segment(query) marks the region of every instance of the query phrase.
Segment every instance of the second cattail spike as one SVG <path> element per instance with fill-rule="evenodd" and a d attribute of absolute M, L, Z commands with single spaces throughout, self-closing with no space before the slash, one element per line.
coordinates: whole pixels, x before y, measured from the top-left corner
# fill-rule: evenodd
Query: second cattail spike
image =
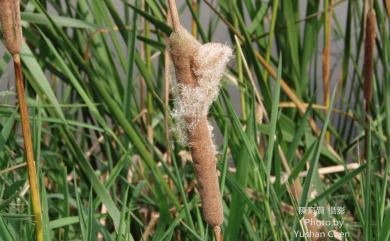
<path fill-rule="evenodd" d="M 5 46 L 12 55 L 19 54 L 21 49 L 22 41 L 22 33 L 21 24 L 19 0 L 0 0 L 0 18 L 1 28 L 3 36 Z"/>

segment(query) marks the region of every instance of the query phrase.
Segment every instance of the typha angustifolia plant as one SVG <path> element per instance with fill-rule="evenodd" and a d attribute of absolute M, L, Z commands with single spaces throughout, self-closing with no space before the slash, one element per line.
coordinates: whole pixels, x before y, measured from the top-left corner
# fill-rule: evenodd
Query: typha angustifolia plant
<path fill-rule="evenodd" d="M 22 34 L 20 12 L 20 4 L 19 0 L 0 0 L 0 19 L 2 32 L 5 46 L 12 56 L 14 65 L 16 84 L 17 95 L 19 104 L 19 108 L 24 144 L 24 148 L 25 158 L 27 163 L 28 175 L 31 197 L 32 209 L 34 217 L 36 233 L 36 241 L 43 241 L 42 213 L 35 166 L 34 156 L 31 133 L 29 123 L 27 103 L 26 103 L 21 61 L 20 54 L 22 43 Z"/>
<path fill-rule="evenodd" d="M 183 142 L 189 145 L 194 165 L 195 173 L 197 178 L 201 200 L 202 208 L 204 217 L 207 223 L 212 226 L 215 234 L 216 240 L 222 240 L 221 226 L 223 222 L 223 210 L 221 197 L 219 187 L 216 165 L 216 149 L 212 139 L 212 128 L 208 121 L 207 116 L 210 106 L 217 96 L 220 88 L 220 80 L 228 62 L 232 56 L 232 50 L 228 47 L 222 44 L 214 43 L 201 44 L 181 26 L 175 0 L 169 0 L 169 6 L 172 19 L 173 32 L 170 37 L 169 42 L 171 57 L 174 65 L 177 83 L 178 96 L 173 114 L 176 120 L 177 129 L 181 134 L 180 136 Z"/>

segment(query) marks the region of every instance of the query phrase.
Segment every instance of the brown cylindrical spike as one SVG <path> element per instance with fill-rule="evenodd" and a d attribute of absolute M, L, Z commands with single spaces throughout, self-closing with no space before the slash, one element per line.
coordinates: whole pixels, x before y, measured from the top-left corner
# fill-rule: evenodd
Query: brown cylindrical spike
<path fill-rule="evenodd" d="M 193 118 L 191 117 L 186 117 L 185 120 L 189 126 L 193 126 L 188 131 L 188 140 L 194 164 L 195 173 L 199 184 L 199 189 L 204 217 L 207 223 L 214 227 L 221 225 L 223 222 L 223 211 L 216 167 L 216 153 L 209 128 L 207 116 Z M 199 85 L 194 72 L 194 57 L 201 46 L 199 42 L 192 37 L 185 29 L 181 30 L 172 34 L 170 38 L 170 50 L 175 69 L 176 77 L 179 84 L 195 88 Z M 180 98 L 181 93 L 178 94 Z"/>
<path fill-rule="evenodd" d="M 20 53 L 22 42 L 22 32 L 20 16 L 20 11 L 19 0 L 0 0 L 0 18 L 2 33 L 3 33 L 4 43 L 9 52 L 13 55 Z"/>
<path fill-rule="evenodd" d="M 210 135 L 207 117 L 197 121 L 193 130 L 189 131 L 189 137 L 191 152 L 194 164 L 194 167 L 198 182 L 199 190 L 201 198 L 204 217 L 207 223 L 213 227 L 221 225 L 223 222 L 223 209 L 220 194 L 217 171 L 216 168 L 216 151 Z"/>
<path fill-rule="evenodd" d="M 364 85 L 364 96 L 366 104 L 365 108 L 367 112 L 369 107 L 372 96 L 372 83 L 373 73 L 374 61 L 373 56 L 374 58 L 374 53 L 376 33 L 376 17 L 375 10 L 371 9 L 367 12 L 366 27 L 365 46 L 364 61 L 363 69 Z"/>

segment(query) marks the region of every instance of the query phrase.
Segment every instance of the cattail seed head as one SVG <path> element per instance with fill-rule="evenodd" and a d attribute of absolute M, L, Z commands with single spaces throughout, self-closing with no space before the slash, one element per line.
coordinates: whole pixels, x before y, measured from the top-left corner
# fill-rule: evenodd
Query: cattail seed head
<path fill-rule="evenodd" d="M 170 38 L 170 52 L 174 64 L 176 77 L 177 81 L 178 97 L 175 104 L 175 109 L 173 115 L 179 128 L 179 133 L 183 133 L 190 148 L 200 192 L 203 214 L 206 222 L 213 227 L 217 227 L 223 223 L 223 211 L 222 202 L 219 189 L 218 177 L 216 167 L 216 150 L 212 138 L 212 129 L 207 119 L 208 110 L 218 94 L 220 85 L 220 80 L 228 62 L 232 55 L 232 50 L 228 47 L 224 45 L 216 43 L 210 43 L 202 45 L 183 28 L 179 29 L 181 30 L 173 32 Z"/>
<path fill-rule="evenodd" d="M 372 9 L 371 8 L 367 14 L 366 23 L 365 49 L 364 58 L 363 72 L 364 82 L 364 96 L 366 103 L 366 110 L 367 110 L 372 97 L 372 80 L 373 76 L 374 58 L 374 53 L 376 33 L 376 17 L 375 10 Z"/>
<path fill-rule="evenodd" d="M 19 0 L 0 0 L 0 18 L 1 28 L 4 40 L 4 44 L 7 49 L 12 55 L 19 54 L 20 52 L 22 41 L 22 31 L 21 26 L 20 9 Z"/>

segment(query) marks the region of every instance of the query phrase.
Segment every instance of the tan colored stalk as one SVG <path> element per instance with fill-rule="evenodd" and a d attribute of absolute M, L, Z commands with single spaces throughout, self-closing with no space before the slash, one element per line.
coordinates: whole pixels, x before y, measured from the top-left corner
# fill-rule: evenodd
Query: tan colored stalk
<path fill-rule="evenodd" d="M 198 181 L 203 213 L 205 219 L 208 224 L 212 226 L 217 241 L 222 241 L 222 234 L 220 226 L 223 222 L 223 210 L 219 187 L 216 165 L 216 152 L 212 137 L 211 129 L 207 117 L 208 108 L 218 93 L 219 85 L 219 80 L 226 64 L 231 55 L 231 51 L 228 47 L 218 44 L 213 43 L 202 45 L 181 26 L 175 2 L 174 0 L 168 0 L 172 18 L 172 23 L 174 31 L 170 37 L 170 51 L 175 70 L 179 93 L 178 102 L 174 114 L 180 117 L 179 121 L 183 120 L 185 133 L 188 139 L 187 143 L 189 144 L 194 165 L 195 173 Z"/>
<path fill-rule="evenodd" d="M 164 120 L 165 134 L 167 146 L 166 153 L 167 157 L 166 161 L 167 161 L 168 166 L 172 165 L 171 153 L 170 138 L 169 117 L 170 114 L 169 109 L 169 95 L 171 83 L 171 74 L 170 69 L 171 63 L 170 54 L 168 49 L 165 49 L 164 52 L 164 102 L 165 106 L 164 113 Z M 168 8 L 167 15 L 167 23 L 170 27 L 172 25 L 170 16 L 170 12 Z M 173 182 L 172 179 L 168 179 L 168 184 L 171 188 L 173 186 Z M 169 45 L 169 39 L 167 35 L 164 40 L 167 46 Z"/>
<path fill-rule="evenodd" d="M 169 6 L 172 22 L 172 24 L 174 32 L 179 32 L 181 27 L 180 20 L 175 0 L 168 0 Z"/>
<path fill-rule="evenodd" d="M 160 216 L 161 215 L 157 212 L 152 212 L 151 214 L 151 218 L 142 236 L 142 240 L 147 241 L 153 232 L 157 223 L 158 220 Z"/>
<path fill-rule="evenodd" d="M 323 56 L 322 61 L 323 67 L 322 72 L 323 70 L 323 86 L 324 104 L 327 108 L 327 111 L 329 111 L 329 107 L 330 87 L 330 61 L 331 39 L 331 28 L 332 22 L 331 24 L 332 14 L 332 0 L 325 0 L 325 38 L 323 52 Z M 326 132 L 326 137 L 327 141 L 330 141 L 330 132 Z"/>
<path fill-rule="evenodd" d="M 330 60 L 331 38 L 331 25 L 332 7 L 327 7 L 332 5 L 332 0 L 326 0 L 326 4 L 325 5 L 327 9 L 326 8 L 325 15 L 325 41 L 323 51 L 323 56 L 322 60 L 323 68 L 323 83 L 324 101 L 324 105 L 328 107 L 329 106 L 330 88 Z"/>
<path fill-rule="evenodd" d="M 20 5 L 19 0 L 0 0 L 0 19 L 4 40 L 4 44 L 13 57 L 16 82 L 16 86 L 19 105 L 20 116 L 21 120 L 24 143 L 24 149 L 27 165 L 29 182 L 31 194 L 32 209 L 34 217 L 36 232 L 36 237 L 37 241 L 43 241 L 43 236 L 42 213 L 36 172 L 33 149 L 31 134 L 28 116 L 28 110 L 25 98 L 24 81 L 23 83 L 22 67 L 20 57 L 20 53 L 22 42 L 22 34 L 20 14 Z"/>
<path fill-rule="evenodd" d="M 357 120 L 351 111 L 347 112 L 346 112 L 342 110 L 334 108 L 332 108 L 332 112 L 340 114 L 350 118 L 355 121 Z M 292 102 L 280 102 L 279 105 L 280 108 L 296 108 L 296 104 Z M 312 109 L 325 110 L 327 109 L 327 107 L 322 105 L 316 104 L 312 104 L 311 107 Z M 306 108 L 308 108 L 309 104 L 307 103 L 303 103 Z"/>
<path fill-rule="evenodd" d="M 22 130 L 24 142 L 25 156 L 26 161 L 27 165 L 29 182 L 30 188 L 32 205 L 32 209 L 34 216 L 36 231 L 36 235 L 37 241 L 43 241 L 42 209 L 41 208 L 40 198 L 37 180 L 36 170 L 34 156 L 32 140 L 29 122 L 27 104 L 26 105 L 24 85 L 22 73 L 22 67 L 19 54 L 14 54 L 13 56 L 15 72 L 17 93 L 19 105 L 19 109 L 22 126 Z"/>

